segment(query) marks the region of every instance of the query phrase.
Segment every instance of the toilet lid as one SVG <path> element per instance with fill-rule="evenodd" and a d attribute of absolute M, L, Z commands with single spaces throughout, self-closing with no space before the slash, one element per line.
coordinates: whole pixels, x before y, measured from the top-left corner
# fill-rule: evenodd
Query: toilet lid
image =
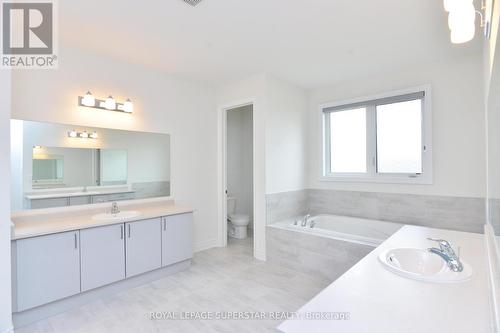
<path fill-rule="evenodd" d="M 249 221 L 249 215 L 241 214 L 232 214 L 228 216 L 231 221 L 238 222 L 242 222 Z"/>

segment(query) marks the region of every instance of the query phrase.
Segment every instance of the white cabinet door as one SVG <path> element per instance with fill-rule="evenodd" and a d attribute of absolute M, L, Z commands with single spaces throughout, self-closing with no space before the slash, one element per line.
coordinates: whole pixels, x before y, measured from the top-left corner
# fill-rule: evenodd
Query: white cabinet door
<path fill-rule="evenodd" d="M 162 266 L 165 266 L 176 263 L 193 257 L 193 216 L 191 212 L 186 214 L 182 214 L 164 217 L 162 223 Z"/>
<path fill-rule="evenodd" d="M 154 218 L 156 219 L 141 220 L 141 221 L 125 223 L 126 231 L 126 276 L 128 277 L 136 275 L 162 267 L 161 266 L 161 218 Z"/>
<path fill-rule="evenodd" d="M 106 285 L 125 278 L 125 235 L 124 224 L 113 225 L 80 230 L 81 256 L 81 289 L 84 291 Z"/>
<path fill-rule="evenodd" d="M 68 232 L 17 240 L 15 246 L 15 260 L 17 300 L 17 311 L 21 311 L 80 293 L 80 264 L 79 231 Z"/>

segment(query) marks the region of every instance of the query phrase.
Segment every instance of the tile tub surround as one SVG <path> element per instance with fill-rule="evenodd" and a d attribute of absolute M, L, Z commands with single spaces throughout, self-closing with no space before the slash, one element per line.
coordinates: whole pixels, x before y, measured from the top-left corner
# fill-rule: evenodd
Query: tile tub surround
<path fill-rule="evenodd" d="M 344 215 L 379 220 L 469 232 L 482 233 L 486 217 L 486 203 L 484 198 L 472 198 L 388 193 L 307 189 L 298 191 L 267 195 L 268 224 L 287 218 L 308 213 L 313 215 L 322 214 Z M 296 205 L 294 198 L 305 198 L 305 210 L 303 205 Z"/>
<path fill-rule="evenodd" d="M 279 193 L 269 194 L 266 195 L 267 224 L 272 224 L 276 222 L 284 220 L 298 216 L 305 215 L 308 209 L 308 194 L 307 190 L 300 190 L 296 191 L 284 192 Z"/>
<path fill-rule="evenodd" d="M 267 261 L 271 263 L 313 276 L 317 276 L 332 281 L 338 278 L 350 268 L 374 249 L 374 247 L 330 238 L 293 231 L 276 228 L 272 226 L 267 226 L 266 235 Z"/>

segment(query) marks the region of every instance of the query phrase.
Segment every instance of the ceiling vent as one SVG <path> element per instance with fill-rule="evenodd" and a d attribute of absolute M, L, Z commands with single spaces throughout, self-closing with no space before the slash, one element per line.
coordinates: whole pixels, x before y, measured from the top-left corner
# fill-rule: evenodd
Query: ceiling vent
<path fill-rule="evenodd" d="M 199 4 L 202 0 L 183 0 L 183 1 L 192 6 L 195 6 Z"/>

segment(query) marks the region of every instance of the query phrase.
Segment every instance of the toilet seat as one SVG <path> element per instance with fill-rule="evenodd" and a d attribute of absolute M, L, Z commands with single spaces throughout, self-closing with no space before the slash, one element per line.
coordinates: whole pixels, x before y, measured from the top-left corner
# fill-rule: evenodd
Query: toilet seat
<path fill-rule="evenodd" d="M 250 216 L 245 214 L 232 214 L 228 216 L 229 221 L 233 224 L 239 226 L 245 226 L 249 224 L 250 220 Z"/>

